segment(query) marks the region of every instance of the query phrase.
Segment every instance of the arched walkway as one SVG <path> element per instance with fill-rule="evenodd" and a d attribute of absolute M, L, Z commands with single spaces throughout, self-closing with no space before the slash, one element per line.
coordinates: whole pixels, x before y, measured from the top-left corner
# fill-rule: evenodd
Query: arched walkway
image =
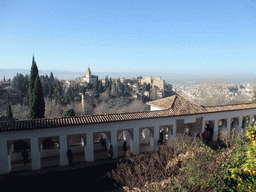
<path fill-rule="evenodd" d="M 94 137 L 94 160 L 105 159 L 109 158 L 108 151 L 109 148 L 111 143 L 111 132 L 109 131 L 105 132 L 97 132 L 93 133 Z M 105 148 L 101 143 L 101 138 L 104 144 L 105 142 Z"/>
<path fill-rule="evenodd" d="M 217 140 L 220 141 L 222 137 L 221 136 L 222 131 L 227 131 L 228 130 L 227 127 L 227 120 L 225 119 L 220 119 L 218 123 L 218 136 Z"/>
<path fill-rule="evenodd" d="M 242 125 L 243 130 L 244 129 L 250 125 L 250 117 L 248 116 L 244 116 L 243 118 Z"/>
<path fill-rule="evenodd" d="M 162 125 L 164 126 L 160 126 L 159 129 L 159 140 L 161 136 L 162 133 L 163 135 L 163 144 L 166 144 L 170 138 L 170 141 L 173 135 L 173 130 L 172 125 Z"/>
<path fill-rule="evenodd" d="M 211 141 L 213 141 L 214 131 L 214 121 L 210 120 L 210 121 L 205 122 L 205 128 L 206 126 L 205 130 L 207 133 L 208 134 L 207 143 Z"/>
<path fill-rule="evenodd" d="M 117 137 L 118 147 L 117 152 L 118 156 L 123 156 L 123 146 L 125 140 L 127 143 L 127 151 L 131 150 L 130 149 L 130 146 L 133 139 L 133 130 L 131 129 L 127 129 L 123 130 L 119 130 L 117 131 L 118 139 Z"/>
<path fill-rule="evenodd" d="M 41 155 L 41 167 L 49 167 L 51 166 L 60 165 L 59 148 L 60 148 L 59 141 L 59 137 L 57 136 L 53 136 L 55 137 L 49 137 L 39 138 L 39 148 Z"/>
<path fill-rule="evenodd" d="M 11 171 L 29 170 L 31 170 L 32 169 L 31 164 L 31 157 L 30 140 L 28 139 L 23 139 L 25 140 L 20 140 L 8 141 L 8 152 L 10 159 L 11 167 Z M 29 156 L 28 159 L 28 163 L 25 167 L 22 155 L 22 151 L 27 151 Z"/>
<path fill-rule="evenodd" d="M 68 135 L 67 138 L 68 145 L 68 149 L 71 149 L 73 153 L 73 162 L 80 162 L 85 161 L 85 155 L 86 139 L 86 134 L 76 134 L 74 135 Z"/>
<path fill-rule="evenodd" d="M 154 140 L 154 127 L 143 127 L 145 128 L 140 128 L 139 131 L 140 135 L 139 142 L 139 147 L 140 153 L 142 153 L 150 149 L 151 147 L 152 149 L 152 145 L 155 145 L 151 142 Z"/>

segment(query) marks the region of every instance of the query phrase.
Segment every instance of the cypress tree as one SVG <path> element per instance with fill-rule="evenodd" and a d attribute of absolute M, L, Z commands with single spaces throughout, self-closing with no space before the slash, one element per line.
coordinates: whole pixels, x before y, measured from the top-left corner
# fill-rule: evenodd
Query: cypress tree
<path fill-rule="evenodd" d="M 99 82 L 98 77 L 97 75 L 94 83 L 94 90 L 97 92 L 99 92 Z"/>
<path fill-rule="evenodd" d="M 32 111 L 35 113 L 31 113 L 30 119 L 40 118 L 44 118 L 45 108 L 45 104 L 43 92 L 42 85 L 39 76 L 37 76 L 35 81 L 34 88 L 33 96 Z"/>
<path fill-rule="evenodd" d="M 103 91 L 103 87 L 102 82 L 103 81 L 99 80 L 99 93 L 102 93 Z"/>
<path fill-rule="evenodd" d="M 40 118 L 44 118 L 45 108 L 44 96 L 42 88 L 42 85 L 39 77 L 38 70 L 36 63 L 34 59 L 34 54 L 33 57 L 31 69 L 30 73 L 29 92 L 29 118 L 31 119 Z"/>
<path fill-rule="evenodd" d="M 4 82 L 6 82 L 5 75 L 4 77 Z"/>
<path fill-rule="evenodd" d="M 106 76 L 105 80 L 105 84 L 104 88 L 106 91 L 109 87 L 109 83 L 108 76 Z"/>
<path fill-rule="evenodd" d="M 11 106 L 9 99 L 9 95 L 7 92 L 7 96 L 6 109 L 6 117 L 10 118 L 14 118 L 13 117 Z"/>

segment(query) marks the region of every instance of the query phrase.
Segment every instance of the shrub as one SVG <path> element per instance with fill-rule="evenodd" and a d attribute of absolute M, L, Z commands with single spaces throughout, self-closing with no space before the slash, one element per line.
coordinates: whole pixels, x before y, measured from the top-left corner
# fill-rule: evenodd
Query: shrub
<path fill-rule="evenodd" d="M 75 113 L 73 109 L 67 109 L 63 112 L 62 116 L 64 117 L 75 116 Z"/>
<path fill-rule="evenodd" d="M 246 128 L 246 135 L 249 140 L 249 141 L 245 147 L 246 151 L 246 157 L 242 162 L 242 163 L 237 165 L 236 167 L 231 170 L 232 175 L 231 176 L 232 180 L 237 184 L 236 187 L 239 191 L 255 191 L 256 189 L 256 143 L 255 139 L 256 133 L 256 127 L 255 125 L 251 125 Z"/>

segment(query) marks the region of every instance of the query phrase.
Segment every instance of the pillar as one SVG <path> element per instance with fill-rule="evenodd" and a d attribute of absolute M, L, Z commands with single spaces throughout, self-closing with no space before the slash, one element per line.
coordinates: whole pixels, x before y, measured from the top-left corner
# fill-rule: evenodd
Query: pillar
<path fill-rule="evenodd" d="M 112 130 L 111 133 L 111 143 L 113 147 L 113 158 L 117 158 L 118 156 L 117 151 L 118 147 L 117 136 L 117 131 L 116 130 Z"/>
<path fill-rule="evenodd" d="M 150 146 L 152 150 L 155 150 L 155 141 L 154 137 L 150 137 Z"/>
<path fill-rule="evenodd" d="M 86 142 L 85 153 L 85 157 L 86 161 L 94 161 L 94 143 L 93 136 L 93 132 L 88 132 L 90 133 L 86 134 Z"/>
<path fill-rule="evenodd" d="M 253 122 L 254 117 L 252 113 L 250 116 L 250 123 L 252 126 Z"/>
<path fill-rule="evenodd" d="M 168 128 L 168 140 L 169 142 L 172 138 L 171 128 L 169 126 Z"/>
<path fill-rule="evenodd" d="M 59 136 L 60 140 L 59 138 L 60 142 L 60 148 L 59 152 L 60 160 L 60 165 L 63 166 L 68 165 L 68 161 L 67 152 L 68 148 L 67 150 L 67 135 L 61 135 Z"/>
<path fill-rule="evenodd" d="M 175 120 L 175 122 L 173 124 L 173 136 L 176 137 L 177 137 L 177 120 Z"/>
<path fill-rule="evenodd" d="M 0 149 L 1 147 L 0 154 L 0 174 L 6 174 L 10 173 L 11 169 L 11 163 L 10 156 L 11 154 L 8 155 L 8 148 L 7 141 L 1 139 L 0 142 Z"/>
<path fill-rule="evenodd" d="M 227 125 L 228 137 L 230 137 L 231 131 L 231 118 L 227 118 Z"/>
<path fill-rule="evenodd" d="M 215 119 L 214 122 L 214 134 L 213 141 L 217 141 L 218 137 L 218 119 Z"/>
<path fill-rule="evenodd" d="M 134 128 L 134 132 L 133 143 L 133 147 L 136 151 L 136 154 L 139 154 L 140 153 L 139 142 L 140 137 L 139 134 L 139 128 Z"/>
<path fill-rule="evenodd" d="M 242 128 L 243 118 L 243 116 L 239 116 L 239 128 Z M 235 131 L 240 131 L 238 130 L 237 130 Z"/>
<path fill-rule="evenodd" d="M 30 139 L 31 145 L 31 156 L 32 166 L 32 170 L 37 170 L 41 168 L 41 153 L 39 149 L 39 142 L 37 137 L 34 137 Z M 41 149 L 42 151 L 42 148 Z"/>

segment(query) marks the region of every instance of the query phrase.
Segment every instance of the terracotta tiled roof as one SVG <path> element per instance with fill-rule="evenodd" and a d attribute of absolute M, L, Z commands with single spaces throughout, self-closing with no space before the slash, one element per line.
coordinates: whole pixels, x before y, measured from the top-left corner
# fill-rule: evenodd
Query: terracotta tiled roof
<path fill-rule="evenodd" d="M 208 113 L 213 112 L 222 112 L 227 111 L 240 110 L 251 109 L 255 109 L 256 107 L 256 103 L 245 103 L 241 104 L 237 104 L 229 105 L 211 106 L 205 107 Z"/>
<path fill-rule="evenodd" d="M 176 95 L 169 97 L 153 101 L 145 103 L 148 105 L 156 106 L 161 108 L 164 109 L 168 109 L 172 108 L 173 103 L 176 97 Z"/>
<path fill-rule="evenodd" d="M 76 125 L 82 125 L 98 123 L 104 123 L 113 122 L 134 120 L 143 119 L 160 118 L 167 117 L 180 116 L 200 114 L 213 113 L 229 111 L 235 110 L 256 109 L 256 103 L 251 104 L 251 103 L 231 105 L 219 106 L 215 106 L 207 107 L 201 106 L 189 101 L 185 98 L 179 95 L 175 95 L 170 97 L 147 103 L 147 104 L 154 103 L 155 105 L 159 104 L 165 108 L 166 110 L 137 112 L 123 113 L 110 114 L 92 115 L 81 116 L 60 118 L 50 119 L 43 119 L 29 120 L 17 121 L 7 122 L 9 121 L 0 122 L 0 132 L 17 131 L 22 130 L 37 129 L 48 128 L 69 126 Z"/>
<path fill-rule="evenodd" d="M 158 118 L 163 117 L 170 116 L 174 115 L 167 110 L 162 110 L 164 111 L 148 111 L 142 112 L 120 113 L 113 114 L 91 115 L 84 116 L 68 117 L 64 118 L 44 119 L 29 120 L 13 121 L 6 121 L 0 122 L 0 132 L 14 131 L 25 130 L 34 129 L 47 128 L 60 127 L 76 125 L 82 125 L 98 123 L 104 123 L 111 122 L 124 121 L 142 119 Z"/>
<path fill-rule="evenodd" d="M 205 107 L 202 106 L 195 103 L 191 102 L 184 97 L 183 97 L 179 95 L 175 95 L 171 97 L 173 97 L 171 106 L 169 105 L 167 106 L 170 106 L 169 111 L 171 111 L 176 115 L 182 115 L 206 113 L 207 112 L 205 108 Z"/>
<path fill-rule="evenodd" d="M 183 96 L 178 95 L 174 95 L 169 97 L 153 101 L 146 103 L 147 105 L 151 105 L 159 107 L 163 109 L 167 109 L 178 115 L 181 114 L 188 114 L 201 113 L 206 112 L 206 111 L 204 107 L 195 103 L 191 102 L 186 98 Z"/>

